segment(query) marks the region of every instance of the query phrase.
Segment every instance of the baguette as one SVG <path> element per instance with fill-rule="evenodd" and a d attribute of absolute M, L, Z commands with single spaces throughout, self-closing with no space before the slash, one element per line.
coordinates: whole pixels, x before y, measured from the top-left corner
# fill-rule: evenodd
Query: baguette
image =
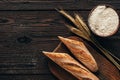
<path fill-rule="evenodd" d="M 60 37 L 59 35 L 59 38 L 68 48 L 76 58 L 90 70 L 90 71 L 95 72 L 99 69 L 98 68 L 97 64 L 95 60 L 84 44 L 83 42 L 78 41 L 66 38 Z"/>
<path fill-rule="evenodd" d="M 49 58 L 54 62 L 67 71 L 77 78 L 79 80 L 99 80 L 97 77 L 86 68 L 83 66 L 69 55 L 70 54 L 65 53 L 61 53 L 49 52 L 43 52 L 44 54 L 45 55 Z"/>

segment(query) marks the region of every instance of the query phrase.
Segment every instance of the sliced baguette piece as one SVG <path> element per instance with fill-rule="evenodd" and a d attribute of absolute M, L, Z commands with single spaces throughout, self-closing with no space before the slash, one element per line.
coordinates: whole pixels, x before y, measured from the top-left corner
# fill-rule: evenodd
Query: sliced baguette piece
<path fill-rule="evenodd" d="M 83 42 L 78 41 L 66 38 L 65 38 L 58 36 L 59 38 L 68 48 L 77 59 L 89 69 L 90 71 L 95 72 L 99 69 L 98 68 L 97 64 L 95 60 L 84 44 Z"/>
<path fill-rule="evenodd" d="M 79 79 L 77 80 L 99 80 L 97 77 L 86 68 L 83 66 L 69 55 L 70 54 L 64 53 L 59 53 L 51 52 L 47 52 L 43 51 L 44 55 L 45 55 L 49 58 L 54 62 L 59 65 L 59 66 L 67 71 L 77 78 Z"/>

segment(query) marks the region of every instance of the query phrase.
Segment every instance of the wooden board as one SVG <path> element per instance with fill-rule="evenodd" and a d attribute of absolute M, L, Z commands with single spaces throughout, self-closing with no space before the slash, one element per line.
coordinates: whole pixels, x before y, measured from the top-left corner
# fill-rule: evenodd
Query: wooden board
<path fill-rule="evenodd" d="M 91 46 L 80 38 L 76 37 L 70 37 L 68 38 L 72 39 L 84 42 L 86 46 L 89 50 L 95 59 L 98 65 L 99 70 L 95 73 L 94 74 L 101 80 L 119 80 L 120 78 L 120 74 L 118 69 L 104 57 L 93 49 Z M 75 78 L 62 69 L 60 68 L 62 67 L 60 67 L 54 63 L 50 61 L 49 63 L 49 67 L 52 73 L 56 76 L 57 76 L 59 80 L 77 80 Z M 68 50 L 65 46 L 66 45 L 64 45 L 60 43 L 54 51 L 57 52 L 65 52 L 70 53 Z"/>

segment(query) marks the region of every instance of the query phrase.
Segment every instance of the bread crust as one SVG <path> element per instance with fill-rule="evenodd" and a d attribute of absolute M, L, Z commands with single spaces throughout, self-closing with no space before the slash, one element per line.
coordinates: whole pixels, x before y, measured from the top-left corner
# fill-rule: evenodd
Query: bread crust
<path fill-rule="evenodd" d="M 96 62 L 94 58 L 91 53 L 90 53 L 86 47 L 83 42 L 78 41 L 66 38 L 60 37 L 59 35 L 59 38 L 68 48 L 75 57 L 83 64 L 87 67 L 90 71 L 95 72 L 98 70 L 98 67 Z"/>
<path fill-rule="evenodd" d="M 62 53 L 48 52 L 43 52 L 44 54 L 45 55 L 49 58 L 54 62 L 59 65 L 59 66 L 67 71 L 77 78 L 79 79 L 77 80 L 99 80 L 97 77 L 86 68 L 83 66 L 68 54 L 66 53 Z"/>

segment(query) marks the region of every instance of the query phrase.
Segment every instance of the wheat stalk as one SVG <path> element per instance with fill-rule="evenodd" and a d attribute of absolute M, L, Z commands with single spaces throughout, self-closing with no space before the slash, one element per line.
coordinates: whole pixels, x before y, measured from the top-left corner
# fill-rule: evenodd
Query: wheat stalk
<path fill-rule="evenodd" d="M 89 41 L 95 45 L 109 60 L 120 70 L 120 64 L 117 63 L 118 60 L 120 63 L 120 59 L 113 55 L 112 53 L 101 46 L 91 33 L 91 32 L 85 23 L 82 19 L 82 17 L 75 13 L 74 16 L 75 17 L 73 17 L 65 11 L 63 10 L 58 10 L 59 14 L 60 13 L 72 22 L 76 27 L 70 26 L 72 25 L 65 24 L 70 30 L 70 31 L 79 36 L 87 40 L 88 41 Z"/>

